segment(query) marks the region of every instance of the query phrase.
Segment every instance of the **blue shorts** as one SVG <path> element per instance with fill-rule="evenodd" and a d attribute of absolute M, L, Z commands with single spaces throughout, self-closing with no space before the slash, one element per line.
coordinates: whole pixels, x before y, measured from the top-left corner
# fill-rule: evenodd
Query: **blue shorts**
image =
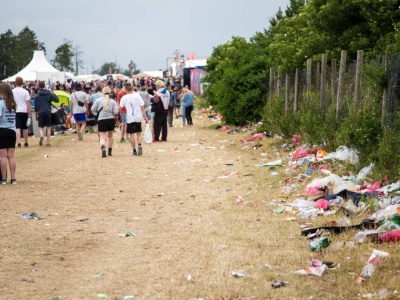
<path fill-rule="evenodd" d="M 76 122 L 85 122 L 87 121 L 86 117 L 86 113 L 80 113 L 76 114 L 73 114 L 75 121 Z"/>
<path fill-rule="evenodd" d="M 121 118 L 122 124 L 126 124 L 126 114 L 121 114 Z"/>

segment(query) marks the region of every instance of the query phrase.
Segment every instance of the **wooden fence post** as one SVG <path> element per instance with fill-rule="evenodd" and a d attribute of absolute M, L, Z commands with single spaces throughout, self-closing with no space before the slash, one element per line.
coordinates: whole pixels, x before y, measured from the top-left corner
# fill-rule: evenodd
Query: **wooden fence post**
<path fill-rule="evenodd" d="M 311 100 L 311 95 L 312 73 L 312 61 L 311 59 L 307 59 L 307 87 L 306 91 L 307 91 L 308 104 L 310 104 Z"/>
<path fill-rule="evenodd" d="M 354 113 L 357 113 L 361 97 L 361 80 L 363 64 L 363 50 L 358 50 L 357 53 L 356 73 L 355 76 L 355 83 L 354 102 Z"/>
<path fill-rule="evenodd" d="M 337 90 L 337 82 L 336 67 L 337 62 L 336 59 L 332 59 L 331 62 L 331 87 L 332 99 L 335 99 L 336 94 Z"/>
<path fill-rule="evenodd" d="M 286 74 L 285 83 L 285 115 L 287 115 L 289 110 L 289 80 L 290 77 L 289 74 Z"/>
<path fill-rule="evenodd" d="M 294 112 L 297 112 L 298 110 L 299 92 L 299 70 L 300 69 L 296 68 L 295 74 L 295 78 L 294 95 Z"/>
<path fill-rule="evenodd" d="M 341 106 L 343 98 L 344 78 L 346 66 L 346 61 L 347 51 L 342 49 L 341 53 L 341 57 L 339 70 L 338 89 L 337 95 L 336 112 L 336 119 L 338 120 L 340 116 L 341 110 Z"/>
<path fill-rule="evenodd" d="M 274 83 L 275 69 L 271 67 L 270 70 L 269 87 L 269 98 L 271 99 L 273 95 L 274 91 Z"/>
<path fill-rule="evenodd" d="M 316 67 L 316 77 L 315 75 L 316 81 L 316 90 L 318 91 L 320 88 L 320 83 L 321 67 L 321 63 L 319 62 L 317 62 Z"/>
<path fill-rule="evenodd" d="M 388 85 L 386 84 L 383 91 L 382 104 L 382 111 L 381 122 L 381 126 L 384 128 L 386 124 L 387 109 L 388 99 Z M 387 57 L 388 56 L 384 55 L 382 61 L 382 65 L 385 72 L 387 72 Z"/>
<path fill-rule="evenodd" d="M 281 82 L 280 71 L 278 71 L 278 77 L 276 81 L 276 91 L 278 99 L 280 98 L 280 96 Z"/>
<path fill-rule="evenodd" d="M 320 107 L 321 111 L 324 111 L 325 109 L 326 95 L 326 77 L 327 59 L 327 54 L 323 54 L 322 56 L 321 69 L 321 75 L 320 94 Z"/>

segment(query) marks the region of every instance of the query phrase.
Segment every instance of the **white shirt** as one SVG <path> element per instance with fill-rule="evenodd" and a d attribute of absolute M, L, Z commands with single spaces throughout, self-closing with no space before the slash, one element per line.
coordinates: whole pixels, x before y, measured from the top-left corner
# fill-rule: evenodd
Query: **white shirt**
<path fill-rule="evenodd" d="M 133 94 L 128 94 L 123 96 L 120 101 L 120 107 L 125 107 L 127 111 L 126 117 L 127 119 L 127 123 L 140 122 L 144 121 L 143 120 L 143 115 L 141 107 L 145 106 L 144 105 L 144 102 L 142 98 L 139 93 L 135 92 L 131 93 Z"/>
<path fill-rule="evenodd" d="M 163 102 L 164 110 L 168 110 L 169 106 L 170 98 L 170 94 L 168 90 L 165 91 L 165 93 L 161 93 L 163 92 L 165 88 L 159 88 L 157 91 L 157 92 L 160 97 L 162 102 Z"/>
<path fill-rule="evenodd" d="M 27 106 L 26 101 L 28 101 L 30 100 L 30 96 L 28 91 L 21 87 L 16 87 L 12 90 L 15 102 L 16 102 L 17 108 L 16 112 L 19 113 L 27 113 Z"/>
<path fill-rule="evenodd" d="M 82 102 L 83 102 L 87 103 L 90 99 L 88 94 L 82 91 L 76 91 L 70 95 L 70 104 L 72 101 L 73 105 L 73 114 L 84 113 L 86 113 L 86 106 L 82 106 L 82 107 L 78 105 L 78 100 Z"/>

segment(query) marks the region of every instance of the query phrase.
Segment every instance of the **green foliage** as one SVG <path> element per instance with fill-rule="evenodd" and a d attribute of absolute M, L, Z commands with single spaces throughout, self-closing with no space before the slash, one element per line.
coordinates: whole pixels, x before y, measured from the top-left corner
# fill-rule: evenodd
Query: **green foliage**
<path fill-rule="evenodd" d="M 122 73 L 122 74 L 127 76 L 130 77 L 131 77 L 131 75 L 140 73 L 141 72 L 139 68 L 138 70 L 136 63 L 132 62 L 134 61 L 132 59 L 128 65 L 128 69 L 123 70 Z"/>
<path fill-rule="evenodd" d="M 24 27 L 18 35 L 14 35 L 12 31 L 8 30 L 4 33 L 0 35 L 0 67 L 2 68 L 2 72 L 0 72 L 0 79 L 8 77 L 15 74 L 23 68 L 29 63 L 33 56 L 33 52 L 38 49 L 42 49 L 45 51 L 44 44 L 39 42 L 37 39 L 36 34 L 27 27 Z"/>
<path fill-rule="evenodd" d="M 106 62 L 100 67 L 99 71 L 99 75 L 103 76 L 107 74 L 109 74 L 109 69 L 111 69 L 113 73 L 117 66 L 115 62 Z"/>
<path fill-rule="evenodd" d="M 72 42 L 65 39 L 64 38 L 64 43 L 59 46 L 55 51 L 55 56 L 53 60 L 52 61 L 53 66 L 59 70 L 62 71 L 69 71 L 73 72 L 74 71 L 73 64 L 74 51 Z"/>
<path fill-rule="evenodd" d="M 265 97 L 268 91 L 266 78 L 268 73 L 268 68 L 266 55 L 266 51 L 257 47 L 256 41 L 248 43 L 243 38 L 233 37 L 232 41 L 215 48 L 212 55 L 209 59 L 206 68 L 207 75 L 204 80 L 208 84 L 206 88 L 206 94 L 210 105 L 214 106 L 224 117 L 224 121 L 228 123 L 240 125 L 257 120 L 261 118 L 262 109 L 265 103 Z"/>

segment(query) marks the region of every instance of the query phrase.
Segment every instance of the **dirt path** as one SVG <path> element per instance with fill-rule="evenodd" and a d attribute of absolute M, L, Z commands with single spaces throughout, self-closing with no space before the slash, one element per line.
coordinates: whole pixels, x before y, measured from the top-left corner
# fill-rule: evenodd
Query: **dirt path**
<path fill-rule="evenodd" d="M 288 154 L 270 146 L 275 140 L 262 139 L 263 146 L 253 151 L 251 144 L 244 145 L 238 140 L 251 134 L 230 134 L 207 128 L 213 123 L 197 113 L 194 127 L 174 127 L 169 132 L 168 142 L 144 145 L 144 156 L 132 158 L 130 145 L 116 143 L 112 157 L 102 158 L 96 134 L 85 135 L 80 143 L 74 134 L 52 137 L 52 148 L 39 147 L 37 139 L 31 137 L 29 149 L 17 149 L 17 186 L 6 185 L 0 187 L 0 299 L 192 299 L 355 299 L 375 294 L 384 287 L 392 291 L 398 288 L 400 277 L 396 243 L 390 244 L 365 243 L 356 246 L 351 242 L 357 231 L 328 236 L 332 246 L 320 253 L 310 252 L 307 239 L 300 235 L 300 222 L 315 226 L 342 216 L 322 217 L 312 220 L 296 219 L 294 212 L 273 213 L 273 209 L 300 196 L 308 180 L 285 172 L 285 166 L 272 169 L 255 167 L 262 161 L 273 161 Z M 355 280 L 371 253 L 375 248 L 392 253 L 372 279 L 361 285 L 355 284 Z M 293 272 L 307 267 L 312 258 L 339 263 L 342 267 L 324 272 L 323 277 L 304 277 Z M 279 197 L 282 187 L 291 188 L 295 185 L 284 185 L 285 178 L 291 178 L 298 187 L 292 189 L 292 195 L 287 199 Z M 42 220 L 21 219 L 20 214 L 35 211 Z M 270 284 L 276 281 L 289 281 L 285 288 L 273 289 Z M 232 277 L 232 271 L 248 275 L 240 278 Z M 133 232 L 137 236 L 119 237 L 127 232 Z M 119 141 L 119 131 L 113 136 Z M 237 203 L 241 196 L 245 203 Z"/>
<path fill-rule="evenodd" d="M 242 251 L 255 251 L 256 256 L 265 251 L 255 244 L 256 249 L 246 249 L 253 244 L 249 235 L 247 244 L 243 244 L 227 221 L 224 211 L 233 206 L 233 191 L 244 193 L 250 189 L 252 177 L 235 175 L 225 179 L 217 178 L 228 172 L 238 171 L 245 172 L 242 160 L 230 144 L 233 139 L 225 133 L 201 127 L 212 125 L 208 120 L 195 118 L 195 127 L 174 127 L 169 131 L 168 142 L 144 145 L 144 156 L 132 158 L 130 145 L 116 143 L 113 157 L 101 158 L 96 134 L 85 135 L 83 142 L 77 142 L 77 135 L 54 136 L 51 148 L 39 147 L 35 138 L 30 138 L 30 148 L 17 150 L 17 186 L 6 185 L 1 187 L 1 213 L 0 291 L 1 299 L 76 299 L 97 299 L 105 293 L 109 299 L 121 299 L 125 296 L 134 295 L 136 299 L 185 299 L 200 297 L 218 297 L 226 294 L 233 299 L 244 297 L 243 287 L 230 277 L 230 271 L 247 263 Z M 42 220 L 21 220 L 20 214 L 33 211 L 38 213 Z M 133 231 L 136 237 L 119 237 L 118 234 Z M 118 141 L 119 131 L 114 136 Z M 230 247 L 230 254 L 225 250 Z"/>

